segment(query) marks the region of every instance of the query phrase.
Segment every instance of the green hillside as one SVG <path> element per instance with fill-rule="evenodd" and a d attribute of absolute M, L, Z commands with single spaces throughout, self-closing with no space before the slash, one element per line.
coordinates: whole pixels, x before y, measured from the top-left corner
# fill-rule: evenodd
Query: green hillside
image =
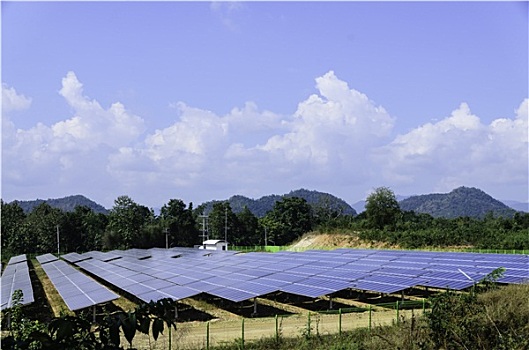
<path fill-rule="evenodd" d="M 80 206 L 84 206 L 89 208 L 93 210 L 94 212 L 99 213 L 107 214 L 108 210 L 99 204 L 87 198 L 82 195 L 71 195 L 73 196 L 62 197 L 64 198 L 50 199 L 44 200 L 40 199 L 25 201 L 16 201 L 26 214 L 30 212 L 34 209 L 33 208 L 45 202 L 51 206 L 51 207 L 60 209 L 65 212 L 70 212 L 74 211 L 75 207 Z"/>
<path fill-rule="evenodd" d="M 432 194 L 413 196 L 399 202 L 402 211 L 413 211 L 417 213 L 425 213 L 437 217 L 451 218 L 464 217 L 482 218 L 490 212 L 495 216 L 512 217 L 516 211 L 477 188 L 459 187 L 448 193 L 444 194 Z"/>
<path fill-rule="evenodd" d="M 283 195 L 272 195 L 264 196 L 258 199 L 252 199 L 239 195 L 233 196 L 227 200 L 234 213 L 238 213 L 246 206 L 256 217 L 264 217 L 268 211 L 272 210 L 275 203 L 285 197 L 297 197 L 305 199 L 309 205 L 315 208 L 319 207 L 323 207 L 331 209 L 346 215 L 356 215 L 357 213 L 352 207 L 343 200 L 330 194 L 317 191 L 313 191 L 304 189 L 299 189 Z M 212 210 L 214 204 L 221 201 L 210 201 L 202 204 L 205 206 L 205 212 L 208 213 Z"/>

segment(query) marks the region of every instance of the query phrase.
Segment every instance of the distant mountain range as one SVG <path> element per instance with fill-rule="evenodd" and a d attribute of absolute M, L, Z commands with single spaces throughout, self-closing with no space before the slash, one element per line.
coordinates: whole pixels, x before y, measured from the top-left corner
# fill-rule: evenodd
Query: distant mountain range
<path fill-rule="evenodd" d="M 517 211 L 529 212 L 529 203 L 524 203 L 512 201 L 498 201 L 478 188 L 460 187 L 446 194 L 432 194 L 409 196 L 396 196 L 402 210 L 411 211 L 418 213 L 427 213 L 435 217 L 442 217 L 451 218 L 465 216 L 480 218 L 490 212 L 497 216 L 504 216 L 511 217 Z M 235 213 L 240 212 L 246 206 L 256 217 L 262 217 L 273 208 L 275 203 L 285 197 L 299 197 L 305 199 L 311 206 L 324 206 L 348 215 L 355 215 L 365 210 L 365 201 L 359 201 L 351 206 L 343 200 L 331 194 L 303 189 L 299 189 L 283 195 L 272 195 L 264 196 L 258 199 L 253 199 L 239 195 L 233 196 L 227 200 Z M 74 210 L 76 206 L 84 206 L 91 208 L 94 212 L 107 214 L 109 210 L 82 195 L 74 195 L 62 198 L 42 200 L 16 201 L 22 208 L 27 213 L 40 204 L 46 202 L 51 206 L 67 212 Z M 221 201 L 210 201 L 203 203 L 206 213 L 212 210 L 213 204 Z"/>
<path fill-rule="evenodd" d="M 25 201 L 13 201 L 18 203 L 21 208 L 27 213 L 31 212 L 35 207 L 45 202 L 51 206 L 51 207 L 60 209 L 66 212 L 70 212 L 74 211 L 77 206 L 85 206 L 93 210 L 94 212 L 99 213 L 108 214 L 108 210 L 101 205 L 89 199 L 82 195 L 73 195 L 65 197 L 56 199 L 50 199 L 44 200 L 40 199 Z"/>
<path fill-rule="evenodd" d="M 476 188 L 463 187 L 459 187 L 448 193 L 444 194 L 429 194 L 409 197 L 399 202 L 401 209 L 407 211 L 413 211 L 417 213 L 426 213 L 436 217 L 454 218 L 465 216 L 478 218 L 482 218 L 491 211 L 494 216 L 512 217 L 517 211 L 496 199 Z"/>
<path fill-rule="evenodd" d="M 243 210 L 245 206 L 257 217 L 264 217 L 268 211 L 272 210 L 275 203 L 280 200 L 286 197 L 297 197 L 305 199 L 309 205 L 314 207 L 321 206 L 332 209 L 347 215 L 356 215 L 357 213 L 350 205 L 343 200 L 330 194 L 321 192 L 303 189 L 299 189 L 283 195 L 272 195 L 264 196 L 258 199 L 252 199 L 239 195 L 233 196 L 226 201 L 228 201 L 233 212 L 237 213 Z M 215 203 L 223 202 L 225 201 L 210 201 L 202 204 L 205 205 L 205 214 L 209 213 L 212 209 Z"/>

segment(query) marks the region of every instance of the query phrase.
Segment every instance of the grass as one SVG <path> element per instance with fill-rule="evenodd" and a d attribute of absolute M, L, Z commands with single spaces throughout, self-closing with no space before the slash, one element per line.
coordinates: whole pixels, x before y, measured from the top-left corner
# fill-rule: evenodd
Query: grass
<path fill-rule="evenodd" d="M 470 324 L 459 324 L 454 320 L 447 317 L 446 322 L 450 323 L 451 332 L 466 332 L 470 335 L 469 342 L 457 344 L 449 343 L 444 349 L 477 349 L 481 350 L 496 349 L 529 350 L 529 284 L 524 285 L 511 285 L 498 288 L 479 294 L 475 304 L 465 305 L 474 312 L 478 312 L 479 318 Z M 432 335 L 434 331 L 426 316 L 413 316 L 390 326 L 373 327 L 371 333 L 366 327 L 343 333 L 339 335 L 320 335 L 308 337 L 303 332 L 297 337 L 275 339 L 270 337 L 244 343 L 244 349 L 263 350 L 361 350 L 397 349 L 404 350 L 435 350 L 441 348 L 434 341 Z M 238 339 L 230 343 L 210 348 L 214 350 L 235 350 L 241 349 L 241 340 Z M 472 327 L 467 330 L 463 327 Z"/>

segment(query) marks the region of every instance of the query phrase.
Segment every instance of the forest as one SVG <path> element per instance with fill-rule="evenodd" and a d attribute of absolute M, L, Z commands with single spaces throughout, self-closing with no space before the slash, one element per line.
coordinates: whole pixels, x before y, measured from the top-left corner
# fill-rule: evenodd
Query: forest
<path fill-rule="evenodd" d="M 47 202 L 40 203 L 26 214 L 17 202 L 7 203 L 1 202 L 2 217 L 1 244 L 3 257 L 19 254 L 38 254 L 50 252 L 83 252 L 87 251 L 174 246 L 191 247 L 202 243 L 203 238 L 218 239 L 226 238 L 232 246 L 288 245 L 308 232 L 349 233 L 369 242 L 385 242 L 401 248 L 448 247 L 458 246 L 485 249 L 529 249 L 529 213 L 517 212 L 511 217 L 496 216 L 490 213 L 481 218 L 462 217 L 452 218 L 434 217 L 428 214 L 402 210 L 394 194 L 389 188 L 382 187 L 374 190 L 366 199 L 366 210 L 358 215 L 345 214 L 323 202 L 309 205 L 305 199 L 294 197 L 283 197 L 262 217 L 257 217 L 246 207 L 235 214 L 228 201 L 214 203 L 206 218 L 204 205 L 194 208 L 192 203 L 187 204 L 179 199 L 172 199 L 162 207 L 158 216 L 154 211 L 126 196 L 118 196 L 108 214 L 95 211 L 85 206 L 78 206 L 71 212 L 51 207 Z"/>

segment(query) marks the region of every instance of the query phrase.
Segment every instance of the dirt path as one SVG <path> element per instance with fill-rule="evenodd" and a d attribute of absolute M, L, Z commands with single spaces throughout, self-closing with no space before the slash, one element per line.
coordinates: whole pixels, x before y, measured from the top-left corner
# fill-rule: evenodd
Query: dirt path
<path fill-rule="evenodd" d="M 208 322 L 190 322 L 189 323 L 179 324 L 176 333 L 173 329 L 172 339 L 173 349 L 205 349 L 208 342 Z M 243 319 L 237 320 L 216 320 L 209 322 L 209 345 L 211 346 L 242 339 Z M 244 341 L 256 340 L 265 337 L 276 337 L 276 318 L 244 319 Z M 286 317 L 277 317 L 277 328 L 279 336 L 288 337 L 295 337 L 307 334 L 309 317 L 306 315 L 294 315 Z M 330 315 L 310 314 L 311 334 L 335 334 L 339 332 L 340 322 L 340 315 Z M 341 318 L 341 330 L 346 331 L 362 327 L 369 328 L 369 312 L 343 314 Z M 149 347 L 148 337 L 143 335 L 137 335 L 133 345 L 139 349 L 167 349 L 168 342 L 167 329 L 156 343 L 152 339 Z M 371 312 L 371 323 L 373 327 L 379 325 L 387 325 L 396 321 L 396 310 Z M 401 310 L 398 316 L 407 318 L 411 317 L 411 310 Z"/>

